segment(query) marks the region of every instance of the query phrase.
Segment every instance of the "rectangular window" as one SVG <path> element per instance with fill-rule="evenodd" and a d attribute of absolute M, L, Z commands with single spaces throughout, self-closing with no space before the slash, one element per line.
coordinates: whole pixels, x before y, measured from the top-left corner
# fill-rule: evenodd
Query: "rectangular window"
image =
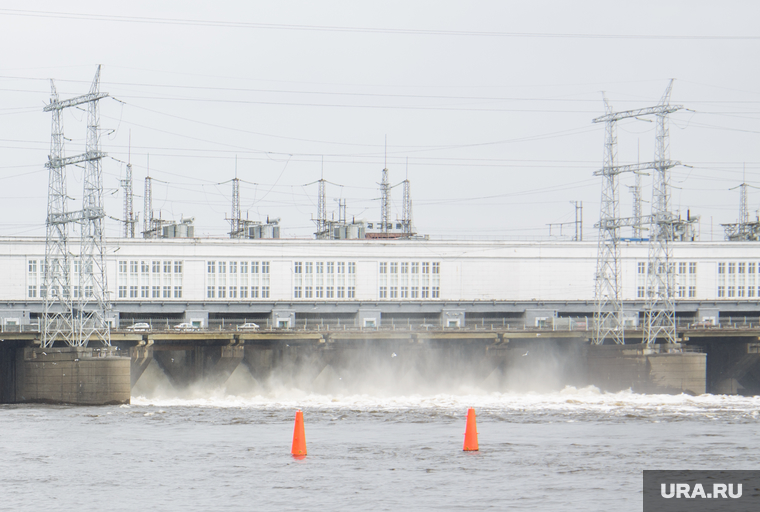
<path fill-rule="evenodd" d="M 266 261 L 262 261 L 264 262 L 261 262 L 261 273 L 264 274 L 269 274 L 270 272 L 270 262 Z"/>
<path fill-rule="evenodd" d="M 411 298 L 415 298 L 413 299 L 419 298 L 419 288 L 415 286 L 411 288 Z"/>
<path fill-rule="evenodd" d="M 397 272 L 398 274 L 398 263 L 396 262 L 391 262 L 390 265 L 390 273 L 396 274 Z"/>
<path fill-rule="evenodd" d="M 743 274 L 745 273 L 746 265 L 744 262 L 740 262 L 739 264 L 738 262 L 738 272 L 739 274 Z"/>
<path fill-rule="evenodd" d="M 738 286 L 737 289 L 737 296 L 740 297 L 745 297 L 745 287 L 743 286 Z"/>
<path fill-rule="evenodd" d="M 390 288 L 390 298 L 394 299 L 397 298 L 398 298 L 398 287 L 393 286 L 391 287 Z"/>
<path fill-rule="evenodd" d="M 92 285 L 89 285 L 85 286 L 85 297 L 87 298 L 91 298 L 93 295 L 93 287 Z"/>
<path fill-rule="evenodd" d="M 129 289 L 129 297 L 132 298 L 137 298 L 138 296 L 138 286 L 130 286 Z"/>
<path fill-rule="evenodd" d="M 421 298 L 425 299 L 429 298 L 429 287 L 427 286 L 423 286 L 421 292 Z"/>
<path fill-rule="evenodd" d="M 229 273 L 232 274 L 237 274 L 238 266 L 237 262 L 235 261 L 231 261 L 229 264 Z"/>
<path fill-rule="evenodd" d="M 678 265 L 678 273 L 681 274 L 685 274 L 686 272 L 686 263 L 684 262 L 679 262 Z"/>
<path fill-rule="evenodd" d="M 316 273 L 322 274 L 323 272 L 324 274 L 324 262 L 317 262 L 316 265 Z"/>
<path fill-rule="evenodd" d="M 685 286 L 678 286 L 677 289 L 677 297 L 681 298 L 685 297 Z"/>
<path fill-rule="evenodd" d="M 261 289 L 261 297 L 264 298 L 269 298 L 270 296 L 270 287 L 268 286 L 262 286 Z"/>
<path fill-rule="evenodd" d="M 120 273 L 127 273 L 127 261 L 125 260 L 120 260 L 118 263 L 119 274 Z"/>
<path fill-rule="evenodd" d="M 733 286 L 728 286 L 728 297 L 735 297 L 735 287 Z"/>
<path fill-rule="evenodd" d="M 345 298 L 345 287 L 341 286 L 337 287 L 337 298 Z"/>
<path fill-rule="evenodd" d="M 35 286 L 30 286 L 32 285 L 28 286 L 28 297 L 31 298 L 35 298 L 37 295 L 37 287 Z"/>
<path fill-rule="evenodd" d="M 207 289 L 207 298 L 215 298 L 215 286 L 208 286 Z"/>
<path fill-rule="evenodd" d="M 304 290 L 304 298 L 312 298 L 313 296 L 313 291 L 311 286 L 306 286 Z"/>
<path fill-rule="evenodd" d="M 402 262 L 401 265 L 401 273 L 404 274 L 408 274 L 409 272 L 409 263 L 407 262 Z"/>
<path fill-rule="evenodd" d="M 330 286 L 327 286 L 326 289 L 326 298 L 331 299 L 329 298 L 334 298 L 334 287 Z"/>
<path fill-rule="evenodd" d="M 725 297 L 725 286 L 718 286 L 718 297 L 721 298 Z"/>
<path fill-rule="evenodd" d="M 183 270 L 183 262 L 181 261 L 175 261 L 174 264 L 174 273 L 177 274 L 181 274 Z"/>
<path fill-rule="evenodd" d="M 214 274 L 215 272 L 215 261 L 208 261 L 207 264 L 207 273 L 210 274 Z"/>
<path fill-rule="evenodd" d="M 347 291 L 347 298 L 355 298 L 355 287 L 353 286 L 348 286 Z"/>
<path fill-rule="evenodd" d="M 346 273 L 345 272 L 345 262 L 338 262 L 337 265 L 337 273 L 342 274 Z"/>
<path fill-rule="evenodd" d="M 224 286 L 218 286 L 217 289 L 217 294 L 218 298 L 223 299 L 221 298 L 226 298 L 226 287 Z"/>
<path fill-rule="evenodd" d="M 747 273 L 752 274 L 756 273 L 755 272 L 755 263 L 753 262 L 751 262 L 747 264 Z"/>
<path fill-rule="evenodd" d="M 696 286 L 689 286 L 688 289 L 688 296 L 691 298 L 695 298 L 696 296 Z"/>
<path fill-rule="evenodd" d="M 174 286 L 174 298 L 182 298 L 182 287 L 180 286 Z"/>
<path fill-rule="evenodd" d="M 240 273 L 243 274 L 247 274 L 248 272 L 248 262 L 244 261 L 242 262 L 240 262 Z"/>
<path fill-rule="evenodd" d="M 438 262 L 433 262 L 432 265 L 432 273 L 435 274 L 439 274 L 440 272 L 440 263 Z"/>
<path fill-rule="evenodd" d="M 327 272 L 328 274 L 332 274 L 335 273 L 335 262 L 327 262 Z"/>
<path fill-rule="evenodd" d="M 638 286 L 637 289 L 637 297 L 639 298 L 643 298 L 645 295 L 645 287 L 643 286 Z"/>
<path fill-rule="evenodd" d="M 240 298 L 243 299 L 247 299 L 248 297 L 248 287 L 246 286 L 241 286 L 240 289 Z"/>
<path fill-rule="evenodd" d="M 167 273 L 171 273 L 172 269 L 172 262 L 170 261 L 164 261 L 163 264 L 163 272 L 169 274 Z"/>
<path fill-rule="evenodd" d="M 252 286 L 251 289 L 251 298 L 259 298 L 259 287 L 257 286 Z M 299 298 L 300 296 L 300 286 L 299 288 Z"/>
<path fill-rule="evenodd" d="M 155 273 L 160 273 L 161 263 L 160 261 L 155 260 L 153 261 L 152 262 L 152 272 Z M 214 262 L 209 262 L 212 263 Z"/>
<path fill-rule="evenodd" d="M 433 286 L 432 289 L 432 298 L 434 298 L 435 299 L 440 298 L 440 288 L 437 286 Z"/>
<path fill-rule="evenodd" d="M 689 274 L 696 274 L 697 267 L 697 263 L 695 262 L 690 262 L 689 265 Z"/>
<path fill-rule="evenodd" d="M 351 274 L 355 274 L 356 272 L 356 263 L 354 262 L 349 262 L 348 265 L 348 273 Z"/>
<path fill-rule="evenodd" d="M 28 265 L 28 272 L 31 273 L 36 273 L 37 271 L 37 260 L 29 260 Z"/>
<path fill-rule="evenodd" d="M 252 262 L 251 265 L 251 273 L 254 274 L 258 274 L 259 272 L 259 263 L 257 262 Z M 298 268 L 297 273 L 301 273 L 301 264 L 300 262 L 296 262 L 297 268 Z"/>
<path fill-rule="evenodd" d="M 387 287 L 383 286 L 380 286 L 379 289 L 379 298 L 387 298 Z"/>
<path fill-rule="evenodd" d="M 718 263 L 718 273 L 720 274 L 724 274 L 725 272 L 725 268 L 726 264 L 724 263 Z"/>
<path fill-rule="evenodd" d="M 163 286 L 163 298 L 171 298 L 171 286 Z"/>
<path fill-rule="evenodd" d="M 735 273 L 736 265 L 735 263 L 731 262 L 729 263 L 728 264 L 728 272 L 729 274 L 733 274 Z"/>
<path fill-rule="evenodd" d="M 238 298 L 237 297 L 237 292 L 238 288 L 235 286 L 230 286 L 229 289 L 229 298 L 234 299 Z"/>
<path fill-rule="evenodd" d="M 137 274 L 138 272 L 138 261 L 130 261 L 130 273 Z"/>
<path fill-rule="evenodd" d="M 429 262 L 423 262 L 422 265 L 422 273 L 425 274 L 429 274 L 430 266 Z"/>
<path fill-rule="evenodd" d="M 305 265 L 305 273 L 309 274 L 313 273 L 313 263 L 311 262 L 306 262 Z"/>
<path fill-rule="evenodd" d="M 380 262 L 379 265 L 379 273 L 382 274 L 386 274 L 387 272 L 387 262 Z"/>
<path fill-rule="evenodd" d="M 408 287 L 406 286 L 402 286 L 401 289 L 401 293 L 400 297 L 403 299 L 409 298 L 408 291 Z"/>
<path fill-rule="evenodd" d="M 141 298 L 150 298 L 150 293 L 149 286 L 141 286 Z"/>
<path fill-rule="evenodd" d="M 315 297 L 318 298 L 324 298 L 324 290 L 322 286 L 316 286 L 316 293 Z"/>
<path fill-rule="evenodd" d="M 150 267 L 147 261 L 141 261 L 141 272 L 144 273 L 149 273 L 150 271 Z"/>
<path fill-rule="evenodd" d="M 415 274 L 418 273 L 419 273 L 419 263 L 417 262 L 412 262 L 411 267 L 411 273 Z"/>
<path fill-rule="evenodd" d="M 755 295 L 755 290 L 754 286 L 749 286 L 747 289 L 747 296 L 750 297 L 754 297 Z"/>
<path fill-rule="evenodd" d="M 227 270 L 226 269 L 226 262 L 224 261 L 219 261 L 218 264 L 218 273 L 221 274 L 226 274 Z"/>
<path fill-rule="evenodd" d="M 119 286 L 118 289 L 118 297 L 121 298 L 126 298 L 127 296 L 127 287 L 125 286 Z"/>

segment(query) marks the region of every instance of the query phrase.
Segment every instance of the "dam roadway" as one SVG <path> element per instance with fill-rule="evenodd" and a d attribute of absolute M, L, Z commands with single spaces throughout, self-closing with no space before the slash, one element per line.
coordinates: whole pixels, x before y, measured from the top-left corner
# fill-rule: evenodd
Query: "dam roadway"
<path fill-rule="evenodd" d="M 252 330 L 219 329 L 112 331 L 110 348 L 93 343 L 89 348 L 56 347 L 41 349 L 39 332 L 0 332 L 0 403 L 32 402 L 95 403 L 128 403 L 131 389 L 151 364 L 157 364 L 177 390 L 199 383 L 222 386 L 241 364 L 263 386 L 273 378 L 288 380 L 308 392 L 312 389 L 352 392 L 373 379 L 424 382 L 430 391 L 459 383 L 496 391 L 541 389 L 593 385 L 611 393 L 626 389 L 644 393 L 681 393 L 760 394 L 760 326 L 737 324 L 710 327 L 694 326 L 678 330 L 680 344 L 647 346 L 635 343 L 641 339 L 641 330 L 626 330 L 627 345 L 590 345 L 591 332 L 584 329 L 518 328 L 445 328 L 433 326 L 410 328 L 340 328 Z"/>

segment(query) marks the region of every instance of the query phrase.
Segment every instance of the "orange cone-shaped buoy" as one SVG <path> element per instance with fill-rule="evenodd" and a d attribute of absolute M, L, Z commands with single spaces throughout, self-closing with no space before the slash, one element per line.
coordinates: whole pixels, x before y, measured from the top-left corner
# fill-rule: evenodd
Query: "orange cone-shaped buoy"
<path fill-rule="evenodd" d="M 298 410 L 296 413 L 291 454 L 297 458 L 304 458 L 307 454 L 304 424 L 302 411 Z"/>
<path fill-rule="evenodd" d="M 463 451 L 479 451 L 478 440 L 478 435 L 477 431 L 475 410 L 473 408 L 469 408 L 467 414 L 466 427 Z"/>

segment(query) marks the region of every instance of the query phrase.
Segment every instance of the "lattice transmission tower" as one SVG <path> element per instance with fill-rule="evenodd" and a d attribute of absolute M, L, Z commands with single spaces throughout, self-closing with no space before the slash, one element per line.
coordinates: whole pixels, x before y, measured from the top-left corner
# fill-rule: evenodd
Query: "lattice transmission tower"
<path fill-rule="evenodd" d="M 135 238 L 135 226 L 138 221 L 135 215 L 133 203 L 133 175 L 131 161 L 131 133 L 130 135 L 130 140 L 125 179 L 121 181 L 121 184 L 124 189 L 124 203 L 123 208 L 124 238 Z"/>
<path fill-rule="evenodd" d="M 88 94 L 66 100 L 59 99 L 54 83 L 51 81 L 51 102 L 42 110 L 52 113 L 53 120 L 50 155 L 46 166 L 49 170 L 48 204 L 46 223 L 46 251 L 43 292 L 45 301 L 43 314 L 42 347 L 49 347 L 59 340 L 71 346 L 87 346 L 91 339 L 96 339 L 110 347 L 110 330 L 107 317 L 110 306 L 106 276 L 103 222 L 105 215 L 103 204 L 102 159 L 105 155 L 100 149 L 99 112 L 98 101 L 109 94 L 100 92 L 100 65 Z M 85 153 L 71 157 L 64 157 L 64 140 L 61 113 L 63 109 L 77 106 L 87 104 L 87 131 Z M 66 166 L 84 163 L 82 210 L 69 212 L 66 205 Z M 81 232 L 79 256 L 75 261 L 72 273 L 69 231 L 77 223 Z"/>
<path fill-rule="evenodd" d="M 412 212 L 412 205 L 410 185 L 410 181 L 406 178 L 403 182 L 403 199 L 402 222 L 404 233 L 406 237 L 410 237 L 414 235 Z"/>
<path fill-rule="evenodd" d="M 605 97 L 606 114 L 592 121 L 596 123 L 605 122 L 605 142 L 604 167 L 593 174 L 603 177 L 599 230 L 599 237 L 597 267 L 595 278 L 595 310 L 594 343 L 601 344 L 608 339 L 620 344 L 625 343 L 625 328 L 623 304 L 621 294 L 620 253 L 620 231 L 622 227 L 639 227 L 644 222 L 653 222 L 654 208 L 652 216 L 645 217 L 640 215 L 624 218 L 619 217 L 619 188 L 618 175 L 627 172 L 639 174 L 648 169 L 668 169 L 680 163 L 657 156 L 654 162 L 620 165 L 616 165 L 617 151 L 616 122 L 622 119 L 643 117 L 649 115 L 657 115 L 658 119 L 683 107 L 670 105 L 667 101 L 656 106 L 620 112 L 614 112 Z M 666 143 L 667 133 L 665 138 L 660 137 L 658 128 L 658 144 Z M 671 80 L 666 93 L 668 99 L 672 84 Z"/>
<path fill-rule="evenodd" d="M 675 236 L 674 223 L 679 219 L 670 211 L 670 169 L 680 163 L 669 160 L 669 142 L 668 115 L 684 107 L 670 104 L 673 80 L 671 80 L 656 109 L 656 135 L 652 206 L 650 221 L 649 252 L 648 256 L 645 319 L 643 342 L 650 345 L 658 339 L 663 339 L 668 343 L 676 343 L 675 304 L 674 296 L 675 274 L 672 251 L 673 247 L 672 242 Z"/>
<path fill-rule="evenodd" d="M 387 166 L 382 170 L 382 177 L 380 185 L 381 195 L 381 227 L 383 232 L 386 233 L 390 231 L 391 225 L 391 187 L 388 176 L 388 171 Z"/>

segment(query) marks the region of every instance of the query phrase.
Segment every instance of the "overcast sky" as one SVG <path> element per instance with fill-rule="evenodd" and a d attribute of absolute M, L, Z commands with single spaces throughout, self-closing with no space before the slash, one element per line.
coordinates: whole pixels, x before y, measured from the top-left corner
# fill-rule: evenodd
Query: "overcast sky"
<path fill-rule="evenodd" d="M 55 79 L 61 99 L 87 93 L 98 64 L 102 64 L 102 90 L 112 96 L 100 102 L 106 202 L 108 236 L 122 235 L 123 189 L 130 131 L 135 200 L 142 221 L 144 179 L 150 162 L 155 210 L 166 220 L 194 216 L 197 235 L 223 237 L 228 232 L 234 169 L 241 180 L 242 210 L 252 220 L 281 217 L 282 238 L 313 236 L 317 199 L 316 179 L 328 179 L 328 216 L 337 211 L 337 198 L 346 199 L 349 217 L 380 220 L 379 183 L 386 156 L 392 184 L 410 178 L 416 230 L 435 238 L 548 240 L 550 223 L 570 223 L 574 217 L 573 201 L 583 201 L 584 239 L 595 239 L 601 183 L 592 173 L 603 165 L 604 127 L 591 121 L 604 113 L 602 90 L 617 111 L 656 105 L 671 78 L 675 79 L 671 102 L 686 107 L 671 116 L 671 158 L 689 165 L 672 169 L 672 208 L 701 216 L 701 240 L 722 239 L 721 223 L 738 220 L 740 182 L 760 187 L 760 31 L 760 3 L 752 1 L 580 1 L 279 2 L 225 1 L 46 2 L 5 0 L 0 9 L 3 55 L 0 79 L 0 235 L 44 235 L 51 115 L 41 110 L 50 98 L 49 78 Z M 618 123 L 619 164 L 653 160 L 655 123 L 635 119 Z M 63 116 L 68 156 L 83 152 L 86 115 L 71 108 Z M 81 208 L 81 169 L 72 168 L 67 177 L 72 210 Z M 622 215 L 630 215 L 632 176 L 624 176 L 621 188 Z M 760 206 L 760 190 L 749 189 L 751 217 Z M 393 216 L 401 217 L 401 189 L 393 189 Z M 644 199 L 651 200 L 651 177 L 644 177 Z M 565 225 L 561 236 L 572 236 L 572 226 Z"/>

